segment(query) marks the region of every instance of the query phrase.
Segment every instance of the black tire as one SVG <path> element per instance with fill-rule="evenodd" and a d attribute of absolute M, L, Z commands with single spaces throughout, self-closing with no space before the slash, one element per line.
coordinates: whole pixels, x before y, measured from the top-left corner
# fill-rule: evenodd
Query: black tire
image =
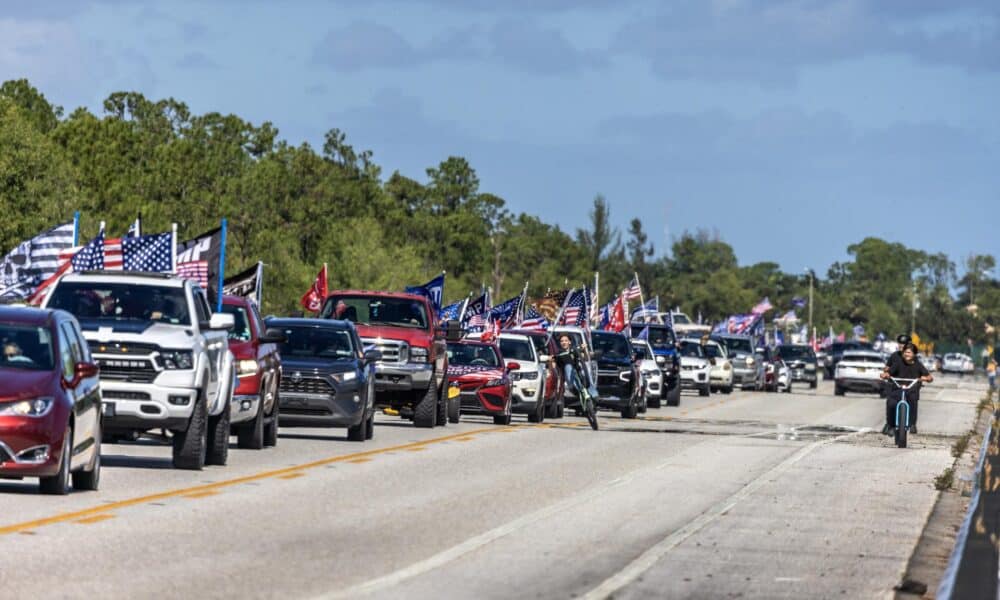
<path fill-rule="evenodd" d="M 545 408 L 545 417 L 551 419 L 558 418 L 558 401 L 553 399 L 551 402 L 547 402 Z"/>
<path fill-rule="evenodd" d="M 815 380 L 814 380 L 810 382 L 810 388 L 812 389 L 816 389 L 818 384 L 819 383 Z"/>
<path fill-rule="evenodd" d="M 460 397 L 448 399 L 448 422 L 455 424 L 460 423 L 461 417 L 461 401 Z"/>
<path fill-rule="evenodd" d="M 361 420 L 357 425 L 349 427 L 347 435 L 349 441 L 360 442 L 364 442 L 367 438 L 367 431 L 369 422 L 368 416 L 363 414 Z"/>
<path fill-rule="evenodd" d="M 73 435 L 72 428 L 67 428 L 64 439 L 59 470 L 56 475 L 48 477 L 42 477 L 39 481 L 39 489 L 42 494 L 51 495 L 65 495 L 69 493 L 70 479 L 70 465 L 72 449 L 72 441 Z"/>
<path fill-rule="evenodd" d="M 834 393 L 838 396 L 844 396 L 845 394 L 845 390 L 843 387 L 835 385 Z"/>
<path fill-rule="evenodd" d="M 561 399 L 557 401 L 557 405 L 555 418 L 559 419 L 563 419 L 565 415 L 565 408 L 564 401 Z"/>
<path fill-rule="evenodd" d="M 249 423 L 244 423 L 237 426 L 237 447 L 241 449 L 248 449 L 259 450 L 264 447 L 264 403 L 263 392 L 261 390 L 257 414 Z"/>
<path fill-rule="evenodd" d="M 637 418 L 638 412 L 638 406 L 634 401 L 630 401 L 628 405 L 623 409 L 621 411 L 621 417 L 625 419 L 633 419 Z"/>
<path fill-rule="evenodd" d="M 791 393 L 792 391 L 792 384 L 793 383 L 789 382 L 784 391 L 786 393 Z"/>
<path fill-rule="evenodd" d="M 272 447 L 276 446 L 278 439 L 278 429 L 280 410 L 278 403 L 277 392 L 275 392 L 275 397 L 273 405 L 272 414 L 269 421 L 264 424 L 264 443 L 265 447 Z"/>
<path fill-rule="evenodd" d="M 511 424 L 511 414 L 504 414 L 502 415 L 494 415 L 493 420 L 495 425 L 499 425 L 506 426 Z"/>
<path fill-rule="evenodd" d="M 648 400 L 644 392 L 639 400 L 638 409 L 638 413 L 642 414 L 647 412 L 648 406 Z"/>
<path fill-rule="evenodd" d="M 99 440 L 96 444 L 95 454 L 92 463 L 88 469 L 72 473 L 72 485 L 74 490 L 95 491 L 99 490 L 101 463 L 101 451 Z M 100 432 L 102 429 L 100 422 L 98 424 L 98 434 L 94 438 L 100 440 Z"/>
<path fill-rule="evenodd" d="M 733 386 L 731 385 L 726 387 L 721 390 L 723 394 L 731 394 L 733 391 Z"/>
<path fill-rule="evenodd" d="M 705 386 L 699 389 L 699 395 L 703 397 L 711 396 L 710 395 L 710 386 L 706 385 Z"/>
<path fill-rule="evenodd" d="M 661 408 L 661 399 L 658 395 L 657 397 L 648 399 L 648 407 L 651 408 L 657 409 Z"/>
<path fill-rule="evenodd" d="M 433 428 L 437 422 L 438 400 L 438 394 L 432 378 L 431 383 L 419 401 L 414 408 L 413 421 L 415 427 L 422 428 Z"/>
<path fill-rule="evenodd" d="M 592 399 L 586 403 L 586 417 L 593 431 L 597 431 L 599 428 L 597 417 L 597 411 L 595 403 L 595 399 Z"/>
<path fill-rule="evenodd" d="M 172 443 L 172 459 L 174 468 L 189 470 L 202 470 L 206 462 L 208 439 L 207 407 L 203 396 L 199 395 L 195 402 L 192 414 L 189 420 L 188 427 L 185 431 L 174 432 Z"/>
<path fill-rule="evenodd" d="M 228 460 L 229 441 L 231 428 L 230 425 L 230 406 L 227 402 L 221 413 L 208 419 L 209 426 L 208 431 L 208 450 L 206 458 L 206 464 L 224 466 Z"/>
<path fill-rule="evenodd" d="M 905 426 L 901 426 L 896 428 L 895 435 L 895 442 L 898 448 L 907 448 L 907 443 L 908 431 Z"/>
<path fill-rule="evenodd" d="M 679 382 L 674 385 L 675 386 L 667 391 L 666 406 L 679 406 L 681 399 L 681 388 Z"/>
<path fill-rule="evenodd" d="M 436 426 L 446 426 L 448 421 L 448 406 L 449 400 L 446 392 L 440 394 L 437 405 L 436 414 Z"/>
<path fill-rule="evenodd" d="M 528 421 L 532 423 L 540 423 L 544 420 L 545 410 L 544 401 L 536 401 L 536 406 L 534 410 L 530 413 L 527 416 Z"/>
<path fill-rule="evenodd" d="M 371 440 L 374 436 L 374 413 L 368 417 L 368 422 L 366 432 L 366 440 Z"/>

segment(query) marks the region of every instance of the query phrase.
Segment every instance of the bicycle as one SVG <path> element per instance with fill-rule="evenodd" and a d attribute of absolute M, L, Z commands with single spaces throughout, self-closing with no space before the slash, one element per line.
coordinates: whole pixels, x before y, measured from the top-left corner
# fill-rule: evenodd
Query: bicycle
<path fill-rule="evenodd" d="M 583 383 L 581 379 L 580 370 L 581 366 L 578 360 L 574 362 L 572 372 L 573 380 L 571 384 L 578 394 L 580 401 L 581 410 L 586 417 L 592 429 L 596 431 L 599 429 L 597 418 L 596 399 L 592 397 L 588 386 Z"/>
<path fill-rule="evenodd" d="M 908 379 L 888 377 L 888 380 L 893 382 L 901 391 L 901 396 L 896 405 L 895 410 L 895 442 L 898 448 L 906 448 L 908 434 L 910 427 L 910 405 L 906 398 L 906 392 L 912 388 L 920 379 Z M 901 382 L 910 382 L 904 386 Z"/>

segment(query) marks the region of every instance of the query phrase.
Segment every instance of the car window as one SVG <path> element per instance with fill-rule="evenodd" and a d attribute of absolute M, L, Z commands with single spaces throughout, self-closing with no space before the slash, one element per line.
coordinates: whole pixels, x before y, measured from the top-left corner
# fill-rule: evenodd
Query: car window
<path fill-rule="evenodd" d="M 196 313 L 199 323 L 209 321 L 211 316 L 211 310 L 204 293 L 199 287 L 192 290 Z"/>
<path fill-rule="evenodd" d="M 671 348 L 675 345 L 676 341 L 671 330 L 663 327 L 649 327 L 649 330 L 647 340 L 654 349 L 663 348 Z"/>
<path fill-rule="evenodd" d="M 335 360 L 349 360 L 355 358 L 355 353 L 350 332 L 346 330 L 321 327 L 308 327 L 290 326 L 281 328 L 287 338 L 286 342 L 280 345 L 280 352 L 283 357 L 293 357 Z"/>
<path fill-rule="evenodd" d="M 622 335 L 594 334 L 593 340 L 595 351 L 600 351 L 603 357 L 612 358 L 630 358 L 630 350 L 628 340 Z"/>
<path fill-rule="evenodd" d="M 706 356 L 713 358 L 722 358 L 725 356 L 721 348 L 718 344 L 712 343 L 703 345 L 703 350 Z"/>
<path fill-rule="evenodd" d="M 545 354 L 549 354 L 548 349 L 547 338 L 542 336 L 535 336 L 533 335 L 528 337 L 534 345 L 536 353 L 540 355 Z"/>
<path fill-rule="evenodd" d="M 330 296 L 326 301 L 320 314 L 320 318 L 348 320 L 357 323 L 376 325 L 380 324 L 418 328 L 424 329 L 428 326 L 428 316 L 423 302 L 406 298 L 399 298 L 376 296 L 356 295 L 358 296 Z"/>
<path fill-rule="evenodd" d="M 870 363 L 878 365 L 884 364 L 884 360 L 878 355 L 862 354 L 858 354 L 849 352 L 845 352 L 841 360 L 844 361 Z"/>
<path fill-rule="evenodd" d="M 778 352 L 781 357 L 785 359 L 809 359 L 814 358 L 814 354 L 808 346 L 783 345 L 778 348 Z"/>
<path fill-rule="evenodd" d="M 112 282 L 73 281 L 57 284 L 47 307 L 66 310 L 81 320 L 120 321 L 150 321 L 189 326 L 190 320 L 183 288 L 170 286 L 140 285 Z"/>
<path fill-rule="evenodd" d="M 734 352 L 752 353 L 750 338 L 726 338 L 725 342 L 729 349 Z"/>
<path fill-rule="evenodd" d="M 467 366 L 500 367 L 500 359 L 492 345 L 476 344 L 448 343 L 448 348 L 449 364 L 457 366 Z"/>
<path fill-rule="evenodd" d="M 250 325 L 250 313 L 243 307 L 223 304 L 223 313 L 233 315 L 234 321 L 234 326 L 228 333 L 228 339 L 236 341 L 250 341 L 252 337 Z"/>
<path fill-rule="evenodd" d="M 72 327 L 69 323 L 64 322 L 60 326 L 65 340 L 68 344 L 73 363 L 82 362 L 84 358 L 79 338 L 76 335 Z"/>
<path fill-rule="evenodd" d="M 672 321 L 676 324 L 690 324 L 691 322 L 687 316 L 683 314 L 679 313 L 675 313 L 671 315 Z"/>
<path fill-rule="evenodd" d="M 535 358 L 533 354 L 533 347 L 531 343 L 525 340 L 501 337 L 499 343 L 501 353 L 504 359 L 509 360 L 535 362 Z"/>
<path fill-rule="evenodd" d="M 46 328 L 42 327 L 9 323 L 0 323 L 0 348 L 2 352 L 0 356 L 0 368 L 22 369 L 29 370 L 51 370 L 55 365 L 52 333 Z"/>
<path fill-rule="evenodd" d="M 69 380 L 73 378 L 75 370 L 75 363 L 72 351 L 72 344 L 67 338 L 65 331 L 60 327 L 58 331 L 60 363 L 64 379 Z"/>
<path fill-rule="evenodd" d="M 702 350 L 700 344 L 685 342 L 681 342 L 679 349 L 680 356 L 703 358 Z"/>

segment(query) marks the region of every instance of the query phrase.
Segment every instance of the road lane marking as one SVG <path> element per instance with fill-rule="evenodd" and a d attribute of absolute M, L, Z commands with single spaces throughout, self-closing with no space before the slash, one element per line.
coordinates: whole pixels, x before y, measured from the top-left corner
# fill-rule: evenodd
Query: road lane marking
<path fill-rule="evenodd" d="M 81 524 L 91 524 L 99 522 L 106 520 L 113 519 L 116 515 L 108 514 L 100 514 L 88 518 L 80 519 L 74 522 Z"/>
<path fill-rule="evenodd" d="M 278 477 L 302 470 L 343 462 L 362 457 L 370 457 L 415 447 L 422 447 L 460 438 L 485 433 L 492 433 L 499 430 L 489 427 L 410 443 L 320 459 L 315 461 L 211 483 L 165 491 L 119 501 L 111 502 L 102 505 L 9 525 L 0 526 L 0 535 L 15 533 L 33 534 L 36 528 L 108 513 L 123 508 L 192 494 L 210 490 L 217 490 L 259 480 Z"/>
<path fill-rule="evenodd" d="M 731 510 L 739 503 L 765 485 L 775 479 L 818 448 L 851 437 L 868 433 L 872 429 L 864 428 L 857 431 L 827 439 L 818 441 L 801 448 L 778 464 L 748 483 L 735 493 L 712 507 L 644 552 L 640 556 L 583 596 L 583 600 L 605 600 L 640 577 L 656 564 L 671 550 Z"/>
<path fill-rule="evenodd" d="M 186 498 L 195 499 L 217 495 L 220 493 L 215 490 L 206 490 L 204 491 L 184 495 Z"/>
<path fill-rule="evenodd" d="M 289 473 L 276 476 L 279 478 L 288 480 L 297 478 L 301 477 L 305 475 L 305 473 L 298 472 Z"/>
<path fill-rule="evenodd" d="M 369 462 L 371 462 L 373 459 L 365 457 L 361 457 L 347 461 L 349 463 L 355 464 L 359 464 Z M 471 439 L 473 438 L 468 438 Z"/>

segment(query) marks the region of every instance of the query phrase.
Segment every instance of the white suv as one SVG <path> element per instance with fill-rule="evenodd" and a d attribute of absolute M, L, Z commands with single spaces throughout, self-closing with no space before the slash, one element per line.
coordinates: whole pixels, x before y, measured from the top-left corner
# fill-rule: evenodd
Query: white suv
<path fill-rule="evenodd" d="M 233 327 L 233 315 L 212 312 L 204 292 L 194 283 L 169 274 L 103 271 L 68 274 L 60 279 L 44 302 L 46 308 L 64 309 L 76 317 L 99 368 L 104 401 L 103 427 L 106 437 L 131 436 L 158 428 L 172 431 L 174 467 L 200 470 L 204 464 L 225 464 L 228 455 L 230 404 L 235 382 L 232 354 L 228 350 L 227 331 Z"/>
<path fill-rule="evenodd" d="M 501 333 L 498 342 L 502 358 L 506 364 L 513 362 L 520 364 L 520 368 L 509 372 L 512 385 L 512 399 L 511 404 L 512 412 L 526 413 L 530 422 L 541 422 L 545 415 L 544 384 L 546 380 L 545 363 L 541 361 L 530 338 L 525 335 L 509 333 Z"/>

